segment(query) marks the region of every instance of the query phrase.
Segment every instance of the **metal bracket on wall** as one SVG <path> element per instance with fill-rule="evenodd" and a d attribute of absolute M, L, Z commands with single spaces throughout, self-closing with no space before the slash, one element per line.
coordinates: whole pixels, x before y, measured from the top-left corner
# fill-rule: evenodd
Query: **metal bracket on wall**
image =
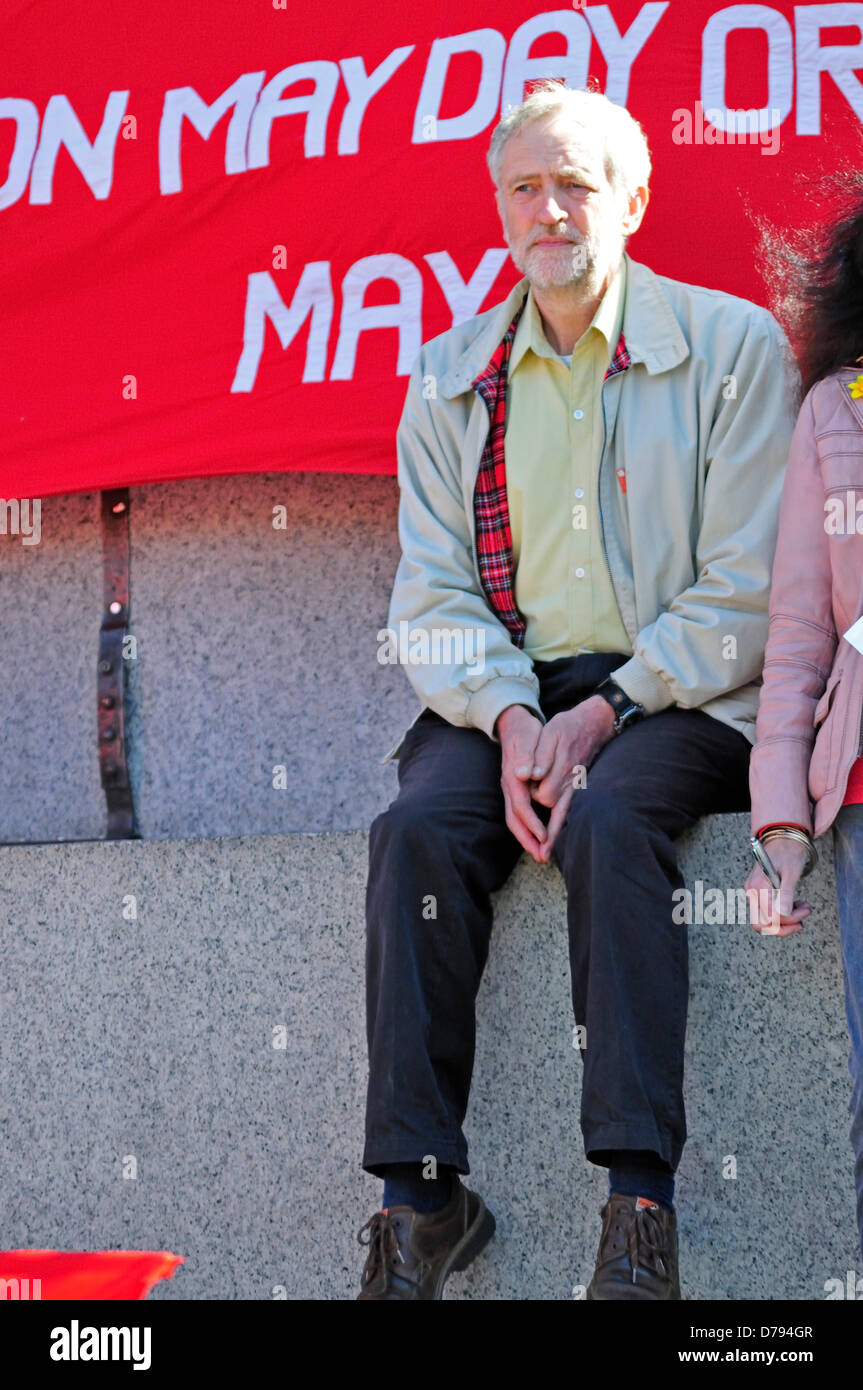
<path fill-rule="evenodd" d="M 136 838 L 134 806 L 127 764 L 124 642 L 129 617 L 130 583 L 129 491 L 125 488 L 101 492 L 101 522 L 103 561 L 103 614 L 99 637 L 97 694 L 98 702 L 98 755 L 107 811 L 106 839 Z"/>

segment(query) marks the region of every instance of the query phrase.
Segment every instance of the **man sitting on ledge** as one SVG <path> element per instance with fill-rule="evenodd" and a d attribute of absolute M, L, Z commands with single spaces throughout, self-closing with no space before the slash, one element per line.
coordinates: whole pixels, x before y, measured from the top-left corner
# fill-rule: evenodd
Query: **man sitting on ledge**
<path fill-rule="evenodd" d="M 363 1167 L 384 1179 L 383 1204 L 359 1234 L 368 1248 L 359 1299 L 440 1300 L 448 1273 L 466 1268 L 494 1231 L 493 1215 L 459 1177 L 470 1172 L 463 1130 L 475 1048 L 475 1001 L 489 947 L 492 902 L 524 849 L 539 863 L 556 862 L 565 877 L 573 1001 L 583 1064 L 581 1126 L 587 1160 L 609 1168 L 610 1183 L 589 1299 L 679 1299 L 674 1179 L 686 1136 L 682 1088 L 688 981 L 686 925 L 673 921 L 673 892 L 683 886 L 674 840 L 704 814 L 746 810 L 779 502 L 798 385 L 785 338 L 769 312 L 745 300 L 657 275 L 625 251 L 648 206 L 649 152 L 640 124 L 598 92 L 572 90 L 548 79 L 502 119 L 493 133 L 488 159 L 507 246 L 523 277 L 502 303 L 428 342 L 413 367 L 397 439 L 402 553 L 388 617 L 391 627 L 482 634 L 483 662 L 405 664 L 423 709 L 400 744 L 398 797 L 371 825 L 367 910 L 367 1025 L 370 1068 Z"/>

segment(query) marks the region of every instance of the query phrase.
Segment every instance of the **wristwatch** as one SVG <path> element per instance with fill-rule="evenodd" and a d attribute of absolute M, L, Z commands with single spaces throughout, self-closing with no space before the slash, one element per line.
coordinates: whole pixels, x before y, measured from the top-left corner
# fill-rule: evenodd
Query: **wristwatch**
<path fill-rule="evenodd" d="M 617 735 L 630 724 L 634 723 L 646 716 L 646 710 L 642 705 L 634 701 L 609 677 L 599 684 L 593 693 L 602 697 L 610 704 L 615 714 L 614 729 Z"/>

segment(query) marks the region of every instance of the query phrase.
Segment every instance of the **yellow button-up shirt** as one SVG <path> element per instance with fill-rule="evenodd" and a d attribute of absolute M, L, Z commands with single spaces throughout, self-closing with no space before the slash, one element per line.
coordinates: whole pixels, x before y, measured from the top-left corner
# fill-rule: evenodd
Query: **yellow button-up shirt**
<path fill-rule="evenodd" d="M 601 384 L 620 337 L 626 288 L 626 264 L 624 259 L 568 361 L 556 353 L 547 340 L 531 288 L 513 342 L 508 374 L 505 438 L 506 487 L 512 535 L 516 602 L 526 621 L 524 649 L 531 658 L 547 661 L 587 651 L 633 653 L 621 616 L 603 551 L 597 491 L 603 435 Z"/>

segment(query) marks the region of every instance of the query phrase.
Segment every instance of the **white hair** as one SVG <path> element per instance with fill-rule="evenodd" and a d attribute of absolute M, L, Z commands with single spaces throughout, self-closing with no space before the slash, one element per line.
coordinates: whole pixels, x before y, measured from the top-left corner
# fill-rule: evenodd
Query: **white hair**
<path fill-rule="evenodd" d="M 547 78 L 536 82 L 527 98 L 519 105 L 509 108 L 493 131 L 487 155 L 488 167 L 495 186 L 500 188 L 504 146 L 508 140 L 530 122 L 554 116 L 562 116 L 567 124 L 594 135 L 597 131 L 602 135 L 605 175 L 615 189 L 630 198 L 638 187 L 648 185 L 651 169 L 651 160 L 646 136 L 639 122 L 623 107 L 612 102 L 598 90 L 569 88 L 557 79 Z"/>

